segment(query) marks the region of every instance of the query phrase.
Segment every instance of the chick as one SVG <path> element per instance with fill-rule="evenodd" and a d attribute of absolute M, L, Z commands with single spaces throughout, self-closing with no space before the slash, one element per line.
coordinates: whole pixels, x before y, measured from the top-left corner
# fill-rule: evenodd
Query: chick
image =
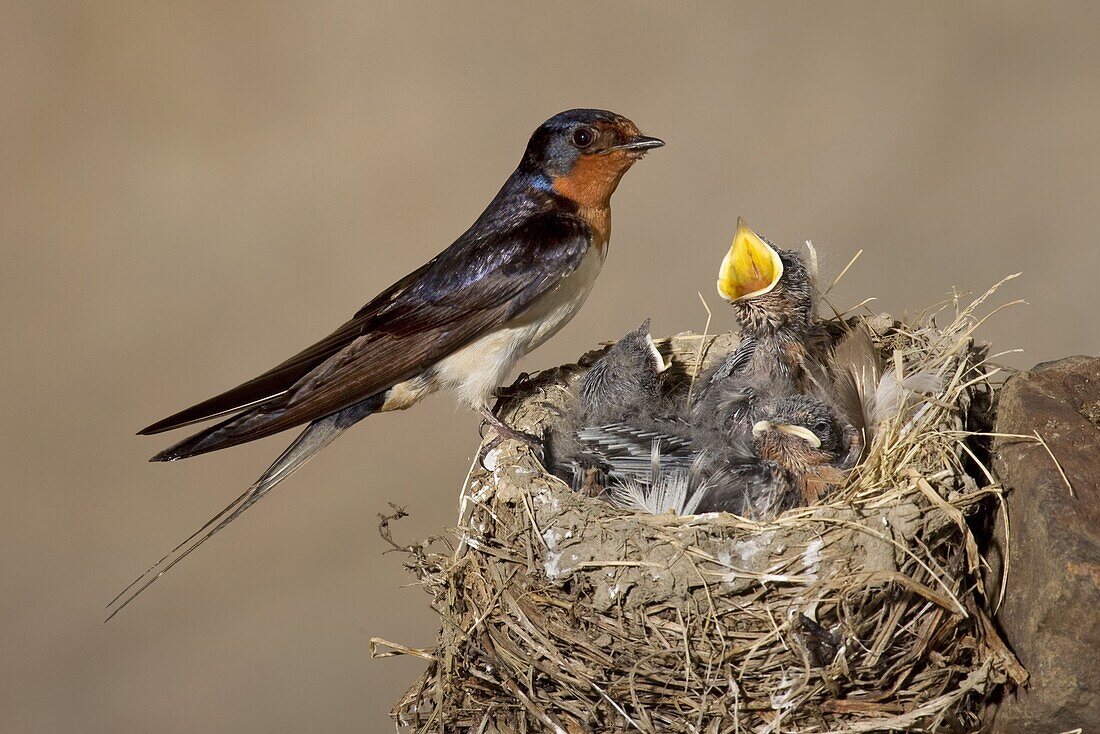
<path fill-rule="evenodd" d="M 621 484 L 629 479 L 644 483 L 651 477 L 650 447 L 659 445 L 663 464 L 682 469 L 704 450 L 723 448 L 723 453 L 751 443 L 752 419 L 761 401 L 771 400 L 801 390 L 809 384 L 807 364 L 820 352 L 823 332 L 813 319 L 814 301 L 810 274 L 797 254 L 774 248 L 739 219 L 734 241 L 720 268 L 718 290 L 733 306 L 742 337 L 740 345 L 722 363 L 699 378 L 693 402 L 666 406 L 673 409 L 664 413 L 654 408 L 662 402 L 622 375 L 645 374 L 620 368 L 611 358 L 617 351 L 625 355 L 643 353 L 639 332 L 627 336 L 586 375 L 580 391 L 581 405 L 573 433 L 565 440 L 572 443 L 569 459 L 573 465 L 601 467 L 600 477 Z M 624 407 L 622 398 L 649 395 L 649 399 Z"/>
<path fill-rule="evenodd" d="M 821 356 L 827 352 L 828 336 L 814 320 L 815 302 L 811 275 L 799 256 L 793 252 L 777 248 L 751 230 L 740 217 L 733 242 L 720 267 L 717 285 L 720 295 L 731 303 L 741 336 L 741 344 L 722 363 L 701 376 L 690 420 L 704 435 L 714 430 L 729 434 L 730 430 L 749 430 L 748 417 L 753 411 L 753 401 L 762 393 L 773 396 L 804 391 L 813 383 L 812 376 L 821 372 Z"/>
<path fill-rule="evenodd" d="M 646 319 L 640 326 L 616 342 L 581 378 L 577 391 L 579 424 L 600 424 L 617 422 L 638 414 L 653 412 L 661 402 L 661 376 L 671 366 L 671 362 L 665 359 L 657 348 L 650 333 L 650 319 Z"/>
<path fill-rule="evenodd" d="M 739 219 L 734 241 L 719 270 L 718 291 L 731 303 L 742 337 L 740 345 L 721 364 L 700 376 L 691 404 L 661 400 L 659 378 L 648 369 L 622 368 L 630 355 L 645 355 L 648 323 L 619 342 L 582 380 L 579 409 L 567 439 L 574 486 L 578 486 L 577 467 L 585 468 L 588 488 L 614 486 L 612 501 L 635 507 L 671 506 L 682 511 L 723 509 L 763 519 L 818 498 L 822 490 L 842 478 L 842 470 L 854 466 L 870 434 L 871 416 L 880 414 L 861 397 L 895 405 L 898 400 L 865 387 L 869 375 L 880 388 L 881 365 L 868 369 L 870 344 L 847 339 L 833 352 L 825 329 L 814 320 L 815 302 L 811 274 L 797 253 L 776 248 Z M 649 364 L 635 356 L 632 363 Z"/>
<path fill-rule="evenodd" d="M 658 350 L 649 331 L 650 320 L 646 319 L 638 328 L 625 335 L 592 365 L 578 383 L 573 395 L 573 402 L 550 435 L 546 445 L 546 467 L 556 475 L 570 482 L 574 489 L 592 495 L 599 494 L 608 482 L 607 474 L 614 451 L 607 452 L 594 451 L 579 440 L 577 432 L 587 426 L 622 425 L 651 421 L 663 402 L 661 387 L 662 377 L 671 364 Z"/>
<path fill-rule="evenodd" d="M 696 508 L 697 512 L 727 511 L 761 520 L 769 520 L 786 510 L 816 501 L 827 486 L 839 483 L 858 458 L 862 445 L 856 428 L 842 419 L 838 411 L 820 399 L 808 395 L 792 394 L 762 403 L 754 416 L 752 431 L 755 461 L 743 462 L 739 448 L 731 461 L 721 444 L 702 450 L 711 471 L 709 482 Z"/>
<path fill-rule="evenodd" d="M 788 383 L 766 374 L 736 373 L 724 378 L 713 380 L 702 395 L 692 404 L 689 415 L 693 445 L 699 450 L 720 445 L 733 445 L 740 441 L 746 440 L 753 424 L 755 415 L 762 403 L 793 392 L 793 387 Z"/>
<path fill-rule="evenodd" d="M 826 333 L 814 320 L 815 300 L 811 275 L 798 253 L 778 248 L 757 234 L 739 218 L 733 242 L 720 267 L 717 285 L 719 294 L 731 304 L 742 338 L 751 339 L 755 344 L 750 358 L 741 372 L 770 375 L 799 387 L 803 386 L 808 361 L 819 359 L 828 344 Z"/>

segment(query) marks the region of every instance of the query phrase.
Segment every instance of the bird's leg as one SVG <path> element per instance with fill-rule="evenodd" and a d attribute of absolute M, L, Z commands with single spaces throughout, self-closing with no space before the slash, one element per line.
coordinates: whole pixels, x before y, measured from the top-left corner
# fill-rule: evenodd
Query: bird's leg
<path fill-rule="evenodd" d="M 487 443 L 482 452 L 482 457 L 505 440 L 514 440 L 524 444 L 531 448 L 536 454 L 542 456 L 543 442 L 541 438 L 532 434 L 521 431 L 508 425 L 494 414 L 488 407 L 482 407 L 479 412 L 483 418 L 483 427 L 487 425 L 493 428 L 497 435 Z"/>

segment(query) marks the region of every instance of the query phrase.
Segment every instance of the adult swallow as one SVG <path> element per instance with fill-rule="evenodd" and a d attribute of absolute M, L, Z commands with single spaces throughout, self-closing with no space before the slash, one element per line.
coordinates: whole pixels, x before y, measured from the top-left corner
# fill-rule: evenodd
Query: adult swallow
<path fill-rule="evenodd" d="M 152 461 L 172 461 L 248 442 L 305 424 L 309 425 L 253 486 L 128 588 L 146 579 L 115 611 L 122 608 L 154 580 L 236 517 L 351 425 L 374 413 L 406 409 L 439 389 L 453 389 L 461 402 L 479 411 L 501 436 L 529 441 L 533 439 L 501 423 L 488 408 L 489 399 L 520 357 L 549 339 L 570 320 L 584 302 L 607 255 L 611 230 L 610 199 L 625 172 L 651 149 L 664 145 L 660 139 L 644 136 L 630 119 L 605 110 L 576 109 L 556 114 L 535 130 L 514 173 L 470 228 L 445 250 L 374 298 L 330 335 L 252 380 L 148 426 L 140 434 L 154 434 L 222 416 L 223 420 L 155 455 Z"/>

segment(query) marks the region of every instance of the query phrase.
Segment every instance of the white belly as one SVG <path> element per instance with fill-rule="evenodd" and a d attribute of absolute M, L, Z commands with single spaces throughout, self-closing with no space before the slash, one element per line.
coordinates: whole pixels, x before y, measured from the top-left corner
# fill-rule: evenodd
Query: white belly
<path fill-rule="evenodd" d="M 603 264 L 603 253 L 599 247 L 591 247 L 577 269 L 562 281 L 556 289 L 544 295 L 522 314 L 441 361 L 436 366 L 437 386 L 445 388 L 453 388 L 461 401 L 475 408 L 486 405 L 496 387 L 500 385 L 519 359 L 554 335 L 568 322 L 584 303 Z"/>

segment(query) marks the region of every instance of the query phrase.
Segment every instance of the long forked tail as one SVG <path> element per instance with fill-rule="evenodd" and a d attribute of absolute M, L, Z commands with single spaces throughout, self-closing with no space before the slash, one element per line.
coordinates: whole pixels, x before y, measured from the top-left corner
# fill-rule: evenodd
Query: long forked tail
<path fill-rule="evenodd" d="M 275 461 L 255 483 L 190 536 L 155 563 L 120 592 L 107 606 L 111 611 L 105 622 L 110 620 L 153 583 L 200 546 L 236 519 L 245 511 L 329 444 L 344 431 L 376 410 L 381 401 L 371 398 L 311 423 Z"/>

